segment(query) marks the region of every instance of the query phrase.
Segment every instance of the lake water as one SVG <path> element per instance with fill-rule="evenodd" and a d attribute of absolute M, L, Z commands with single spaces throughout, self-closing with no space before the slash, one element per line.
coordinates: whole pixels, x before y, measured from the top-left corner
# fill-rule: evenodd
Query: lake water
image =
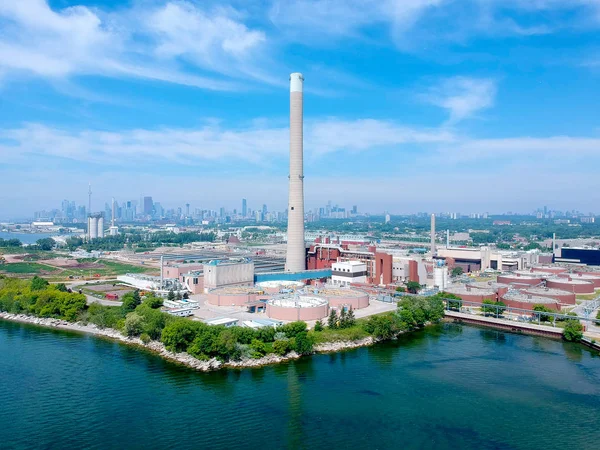
<path fill-rule="evenodd" d="M 0 449 L 42 448 L 47 449 L 84 448 L 111 449 L 215 448 L 398 449 L 600 449 L 600 358 L 580 345 L 453 324 L 438 325 L 395 342 L 338 354 L 312 356 L 287 364 L 252 370 L 231 370 L 205 374 L 179 367 L 152 355 L 123 345 L 83 335 L 0 321 Z"/>
<path fill-rule="evenodd" d="M 24 233 L 8 232 L 4 232 L 0 231 L 0 238 L 7 240 L 10 239 L 18 239 L 24 244 L 35 244 L 37 240 L 55 236 L 58 233 Z"/>

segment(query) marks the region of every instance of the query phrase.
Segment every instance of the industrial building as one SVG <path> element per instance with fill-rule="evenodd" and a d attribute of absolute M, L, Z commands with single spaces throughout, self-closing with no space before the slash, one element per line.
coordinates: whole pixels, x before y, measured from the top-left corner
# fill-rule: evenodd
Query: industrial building
<path fill-rule="evenodd" d="M 551 262 L 551 256 L 545 257 L 537 251 L 512 251 L 500 250 L 486 246 L 480 247 L 441 247 L 437 249 L 437 253 L 433 258 L 444 260 L 450 268 L 457 267 L 462 267 L 466 273 L 490 269 L 501 271 L 513 271 L 526 269 L 544 262 Z"/>
<path fill-rule="evenodd" d="M 600 249 L 594 248 L 563 247 L 556 250 L 554 261 L 558 263 L 583 264 L 590 266 L 600 266 Z"/>
<path fill-rule="evenodd" d="M 239 258 L 241 259 L 218 260 L 210 261 L 204 265 L 204 287 L 205 291 L 221 287 L 230 286 L 253 286 L 254 282 L 254 262 L 248 258 Z"/>
<path fill-rule="evenodd" d="M 88 218 L 88 222 L 87 237 L 88 241 L 99 238 L 104 238 L 104 213 L 97 213 L 95 214 L 90 214 Z"/>
<path fill-rule="evenodd" d="M 344 261 L 342 262 L 337 262 L 332 264 L 332 277 L 331 277 L 333 285 L 340 286 L 349 286 L 354 283 L 367 283 L 367 265 L 365 262 L 357 261 Z"/>

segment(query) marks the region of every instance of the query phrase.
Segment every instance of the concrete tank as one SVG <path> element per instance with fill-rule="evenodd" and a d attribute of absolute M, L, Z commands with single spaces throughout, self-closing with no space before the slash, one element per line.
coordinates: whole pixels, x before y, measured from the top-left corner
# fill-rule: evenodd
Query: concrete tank
<path fill-rule="evenodd" d="M 289 321 L 309 321 L 322 319 L 328 316 L 329 308 L 327 300 L 319 297 L 303 296 L 290 297 L 277 299 L 272 299 L 267 302 L 266 312 L 268 317 L 273 319 Z"/>
<path fill-rule="evenodd" d="M 101 215 L 98 219 L 97 217 L 97 234 L 98 238 L 104 238 L 104 219 Z"/>

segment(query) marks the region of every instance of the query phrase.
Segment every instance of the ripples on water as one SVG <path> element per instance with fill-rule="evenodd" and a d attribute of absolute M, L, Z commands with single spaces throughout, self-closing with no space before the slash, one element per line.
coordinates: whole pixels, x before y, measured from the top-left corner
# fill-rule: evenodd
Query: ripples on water
<path fill-rule="evenodd" d="M 205 374 L 178 367 L 148 353 L 92 337 L 0 321 L 0 448 L 144 448 L 303 448 L 528 449 L 598 449 L 600 444 L 600 359 L 582 346 L 545 339 L 451 324 L 440 325 L 387 344 L 337 354 L 319 355 L 282 365 L 253 370 L 225 371 Z"/>

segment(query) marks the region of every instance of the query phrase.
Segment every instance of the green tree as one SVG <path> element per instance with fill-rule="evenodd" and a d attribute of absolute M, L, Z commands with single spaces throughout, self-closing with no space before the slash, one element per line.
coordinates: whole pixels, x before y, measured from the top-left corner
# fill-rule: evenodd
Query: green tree
<path fill-rule="evenodd" d="M 126 335 L 130 337 L 139 336 L 143 332 L 144 328 L 144 318 L 140 315 L 135 312 L 131 312 L 126 316 L 124 326 L 124 330 Z"/>
<path fill-rule="evenodd" d="M 314 331 L 321 332 L 319 331 L 323 331 L 323 324 L 321 320 L 317 320 L 314 327 Z"/>
<path fill-rule="evenodd" d="M 463 275 L 464 271 L 462 267 L 458 266 L 453 268 L 451 273 L 453 277 L 457 277 Z"/>
<path fill-rule="evenodd" d="M 135 310 L 137 306 L 141 304 L 141 300 L 139 296 L 136 297 L 134 293 L 130 292 L 124 295 L 122 299 L 122 304 L 121 308 L 126 316 L 126 314 Z"/>
<path fill-rule="evenodd" d="M 356 322 L 355 316 L 353 310 L 354 309 L 349 309 L 349 310 L 346 316 L 346 327 L 349 328 L 354 326 Z"/>
<path fill-rule="evenodd" d="M 68 290 L 65 284 L 63 283 L 60 283 L 56 284 L 56 289 L 62 292 L 68 292 Z"/>
<path fill-rule="evenodd" d="M 141 304 L 141 298 L 139 289 L 135 289 L 133 292 L 133 298 L 135 301 L 137 305 Z"/>
<path fill-rule="evenodd" d="M 540 321 L 545 322 L 550 322 L 553 320 L 553 316 L 551 316 L 547 314 L 540 314 L 543 313 L 550 313 L 554 311 L 543 305 L 534 305 L 533 310 L 539 312 L 539 317 Z"/>
<path fill-rule="evenodd" d="M 301 355 L 307 355 L 313 352 L 314 341 L 311 334 L 310 335 L 305 331 L 298 333 L 295 337 L 295 346 L 294 350 Z"/>
<path fill-rule="evenodd" d="M 398 292 L 402 293 L 406 292 L 406 288 L 401 286 L 399 286 L 395 288 L 396 292 Z"/>
<path fill-rule="evenodd" d="M 295 321 L 297 322 L 292 322 L 284 325 L 278 328 L 278 331 L 284 332 L 287 338 L 294 338 L 300 333 L 307 331 L 307 326 L 305 322 L 301 321 Z"/>
<path fill-rule="evenodd" d="M 182 295 L 180 291 L 177 291 L 176 296 L 175 295 L 176 300 L 182 300 Z"/>
<path fill-rule="evenodd" d="M 168 350 L 176 352 L 183 352 L 187 350 L 188 346 L 192 343 L 196 336 L 196 327 L 194 327 L 194 323 L 188 320 L 182 319 L 175 320 L 167 324 L 163 330 L 161 336 L 161 340 Z"/>
<path fill-rule="evenodd" d="M 569 319 L 565 323 L 563 334 L 564 339 L 571 342 L 579 342 L 583 337 L 583 327 L 579 320 Z"/>
<path fill-rule="evenodd" d="M 337 323 L 338 323 L 336 311 L 332 308 L 328 317 L 328 328 L 332 329 L 336 329 L 337 327 Z"/>
<path fill-rule="evenodd" d="M 171 290 L 169 290 L 167 298 L 170 302 L 171 301 L 175 300 L 175 294 L 172 288 Z"/>
<path fill-rule="evenodd" d="M 491 299 L 484 299 L 482 303 L 481 311 L 486 315 L 491 314 L 501 316 L 504 312 L 507 306 L 503 302 L 490 300 Z"/>
<path fill-rule="evenodd" d="M 416 294 L 421 290 L 421 284 L 415 281 L 409 281 L 406 283 L 406 287 L 409 293 Z"/>
<path fill-rule="evenodd" d="M 40 277 L 36 276 L 34 276 L 30 284 L 31 290 L 42 290 L 46 288 L 49 284 L 48 281 Z"/>
<path fill-rule="evenodd" d="M 52 238 L 43 238 L 45 239 L 40 239 L 36 241 L 36 243 L 39 249 L 45 251 L 49 251 L 53 249 L 56 243 Z"/>
<path fill-rule="evenodd" d="M 338 326 L 341 329 L 343 329 L 347 327 L 347 315 L 346 311 L 344 307 L 342 307 L 340 313 L 339 317 Z"/>

